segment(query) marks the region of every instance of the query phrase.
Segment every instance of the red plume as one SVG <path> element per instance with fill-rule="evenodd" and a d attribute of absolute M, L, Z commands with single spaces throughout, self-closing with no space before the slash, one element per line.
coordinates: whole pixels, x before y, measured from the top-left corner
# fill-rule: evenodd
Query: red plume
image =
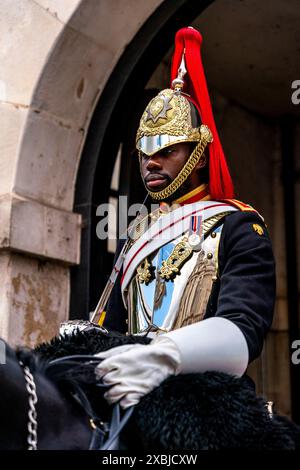
<path fill-rule="evenodd" d="M 175 40 L 175 49 L 173 57 L 171 73 L 171 81 L 175 80 L 179 68 L 184 50 L 185 50 L 185 62 L 187 73 L 184 78 L 184 86 L 183 91 L 191 96 L 191 100 L 196 106 L 199 112 L 202 123 L 207 125 L 211 131 L 213 136 L 213 142 L 209 144 L 209 190 L 210 194 L 213 199 L 231 199 L 234 195 L 233 185 L 223 150 L 216 127 L 213 114 L 202 62 L 200 50 L 202 43 L 202 36 L 198 31 L 190 27 L 179 29 L 176 35 Z"/>

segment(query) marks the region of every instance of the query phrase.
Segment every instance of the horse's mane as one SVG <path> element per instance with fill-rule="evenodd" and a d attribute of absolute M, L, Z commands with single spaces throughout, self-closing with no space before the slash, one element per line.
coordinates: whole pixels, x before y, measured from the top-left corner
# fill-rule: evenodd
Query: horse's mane
<path fill-rule="evenodd" d="M 28 366 L 32 373 L 38 373 L 46 376 L 55 382 L 67 381 L 66 377 L 62 377 L 57 368 L 49 368 L 50 365 L 53 360 L 74 355 L 93 355 L 120 345 L 140 343 L 141 344 L 146 344 L 151 340 L 145 337 L 138 337 L 131 335 L 125 336 L 115 332 L 111 332 L 108 334 L 93 329 L 88 331 L 81 331 L 77 330 L 70 334 L 65 334 L 55 337 L 48 342 L 42 343 L 34 349 L 22 348 L 18 348 L 16 352 L 18 359 Z M 90 382 L 91 368 L 94 373 L 94 366 L 90 366 L 86 363 L 83 368 L 77 368 L 73 370 L 72 381 L 78 378 L 82 381 Z"/>
<path fill-rule="evenodd" d="M 35 348 L 35 352 L 45 359 L 53 359 L 74 354 L 91 354 L 91 355 L 125 344 L 137 344 L 135 343 L 145 344 L 149 343 L 150 339 L 146 337 L 130 335 L 125 336 L 117 332 L 111 332 L 107 334 L 97 329 L 92 329 L 87 331 L 76 331 L 71 334 L 66 334 L 53 338 L 50 342 L 41 344 Z"/>

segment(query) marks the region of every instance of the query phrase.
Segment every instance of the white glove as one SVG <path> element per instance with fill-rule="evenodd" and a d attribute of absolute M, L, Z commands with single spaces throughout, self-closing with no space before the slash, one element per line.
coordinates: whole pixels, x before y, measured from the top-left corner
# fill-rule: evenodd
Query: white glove
<path fill-rule="evenodd" d="M 112 386 L 105 395 L 109 403 L 114 403 L 120 401 L 120 405 L 125 408 L 138 403 L 141 397 L 151 391 L 170 375 L 204 372 L 208 370 L 215 370 L 234 375 L 241 376 L 247 368 L 249 354 L 246 340 L 241 330 L 230 320 L 220 317 L 214 317 L 158 336 L 148 345 L 125 345 L 97 354 L 97 356 L 105 359 L 96 367 L 95 372 L 98 377 L 103 379 L 104 383 Z"/>
<path fill-rule="evenodd" d="M 156 343 L 157 338 L 148 345 L 142 345 L 138 344 L 119 346 L 98 354 L 96 356 L 104 359 L 95 369 L 96 376 L 103 379 L 103 383 L 112 386 L 106 393 L 105 397 L 109 403 L 120 402 L 121 407 L 126 408 L 138 403 L 141 397 L 148 393 L 156 387 L 169 376 L 177 373 L 177 369 L 180 363 L 180 354 L 176 345 L 173 341 L 161 336 Z"/>

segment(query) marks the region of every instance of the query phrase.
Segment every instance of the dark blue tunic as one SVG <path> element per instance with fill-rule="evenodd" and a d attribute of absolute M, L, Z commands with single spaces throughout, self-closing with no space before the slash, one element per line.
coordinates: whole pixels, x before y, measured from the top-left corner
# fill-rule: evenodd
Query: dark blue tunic
<path fill-rule="evenodd" d="M 219 247 L 219 278 L 214 282 L 204 318 L 218 316 L 226 318 L 234 322 L 242 331 L 247 341 L 249 352 L 249 362 L 253 361 L 261 352 L 265 335 L 270 328 L 272 322 L 275 298 L 275 263 L 271 243 L 266 227 L 256 212 L 238 211 L 225 216 Z M 110 330 L 115 330 L 123 333 L 127 332 L 127 312 L 124 307 L 121 295 L 120 280 L 119 276 L 112 293 L 108 307 L 104 326 Z M 255 223 L 263 229 L 263 233 L 255 231 Z M 120 251 L 125 241 L 119 243 L 118 252 Z"/>

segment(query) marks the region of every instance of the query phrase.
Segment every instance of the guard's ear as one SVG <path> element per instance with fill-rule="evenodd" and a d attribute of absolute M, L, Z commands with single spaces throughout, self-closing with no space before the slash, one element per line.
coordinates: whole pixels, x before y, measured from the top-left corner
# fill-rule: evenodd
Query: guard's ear
<path fill-rule="evenodd" d="M 206 152 L 204 152 L 199 161 L 196 165 L 195 168 L 197 170 L 199 170 L 205 167 L 206 167 L 207 163 L 207 157 Z"/>

